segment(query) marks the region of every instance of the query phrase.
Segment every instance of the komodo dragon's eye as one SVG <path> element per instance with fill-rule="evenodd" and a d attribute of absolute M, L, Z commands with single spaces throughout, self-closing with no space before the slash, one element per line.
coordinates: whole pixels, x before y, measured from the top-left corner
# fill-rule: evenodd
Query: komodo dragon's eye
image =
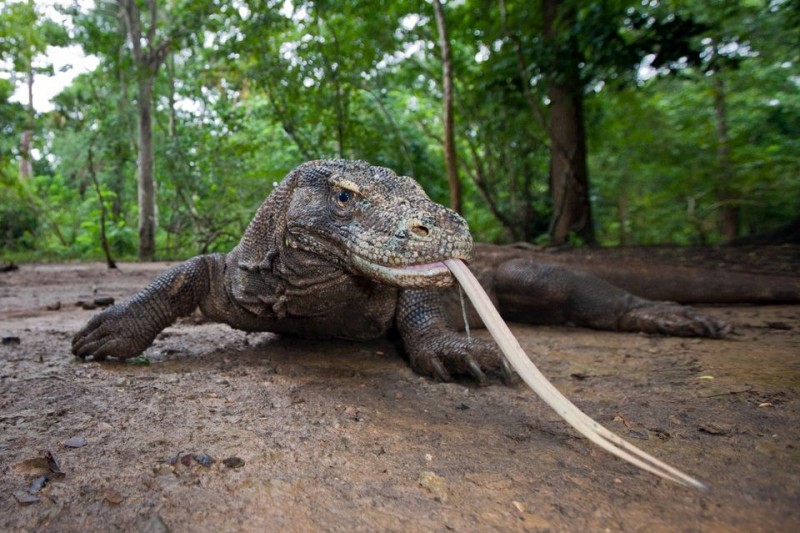
<path fill-rule="evenodd" d="M 336 185 L 332 191 L 331 200 L 331 207 L 336 215 L 342 217 L 349 216 L 352 211 L 356 206 L 357 192 Z"/>

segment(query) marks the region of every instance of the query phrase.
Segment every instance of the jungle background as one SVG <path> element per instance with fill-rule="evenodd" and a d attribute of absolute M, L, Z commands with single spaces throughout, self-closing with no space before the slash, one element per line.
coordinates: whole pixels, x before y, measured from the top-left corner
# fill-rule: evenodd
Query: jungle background
<path fill-rule="evenodd" d="M 88 2 L 3 1 L 0 19 L 0 246 L 4 261 L 84 259 L 173 259 L 234 247 L 260 202 L 289 170 L 308 159 L 339 157 L 367 160 L 417 178 L 434 199 L 462 211 L 478 240 L 497 242 L 525 241 L 550 245 L 718 244 L 773 230 L 797 219 L 800 205 L 800 0 L 577 2 L 570 0 L 303 1 L 125 0 Z M 96 67 L 76 77 L 53 98 L 51 110 L 36 110 L 32 95 L 37 83 L 49 83 L 54 47 L 77 47 Z"/>

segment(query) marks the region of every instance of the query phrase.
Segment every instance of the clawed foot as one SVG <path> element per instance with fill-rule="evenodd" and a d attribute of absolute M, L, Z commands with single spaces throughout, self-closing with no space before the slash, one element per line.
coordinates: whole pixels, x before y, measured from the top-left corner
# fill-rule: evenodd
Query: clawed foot
<path fill-rule="evenodd" d="M 668 303 L 657 303 L 636 308 L 627 312 L 620 321 L 619 329 L 625 331 L 637 331 L 687 337 L 699 337 L 722 338 L 731 333 L 732 327 L 726 322 L 700 312 L 691 307 Z"/>
<path fill-rule="evenodd" d="M 468 339 L 465 335 L 451 334 L 437 338 L 435 342 L 421 350 L 409 349 L 411 367 L 418 373 L 430 376 L 440 381 L 452 381 L 454 375 L 471 376 L 481 385 L 485 385 L 488 380 L 487 375 L 499 375 L 503 382 L 507 384 L 514 382 L 514 375 L 507 362 L 493 342 L 475 338 Z"/>
<path fill-rule="evenodd" d="M 123 359 L 138 356 L 151 344 L 157 333 L 151 335 L 142 324 L 147 324 L 147 320 L 137 319 L 126 304 L 122 303 L 111 307 L 91 318 L 87 325 L 78 332 L 72 339 L 72 351 L 74 355 L 83 358 L 92 357 L 96 360 L 103 360 L 109 356 Z"/>

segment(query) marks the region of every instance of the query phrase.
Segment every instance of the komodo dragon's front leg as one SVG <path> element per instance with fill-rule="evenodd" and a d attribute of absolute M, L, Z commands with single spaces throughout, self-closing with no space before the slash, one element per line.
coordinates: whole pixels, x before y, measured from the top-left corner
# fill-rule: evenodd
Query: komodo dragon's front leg
<path fill-rule="evenodd" d="M 517 258 L 503 262 L 496 267 L 491 287 L 498 301 L 501 312 L 505 318 L 523 322 L 545 324 L 567 323 L 598 329 L 665 334 L 677 336 L 724 337 L 731 329 L 727 323 L 697 311 L 690 307 L 669 302 L 657 302 L 638 297 L 599 278 L 586 274 L 573 272 L 558 266 L 539 263 L 531 259 Z"/>
<path fill-rule="evenodd" d="M 189 315 L 208 297 L 213 274 L 224 267 L 225 255 L 214 254 L 195 257 L 171 268 L 158 277 L 145 289 L 128 299 L 107 309 L 91 319 L 83 329 L 74 336 L 71 349 L 75 355 L 82 357 L 92 356 L 96 359 L 103 359 L 108 356 L 127 358 L 137 356 L 150 346 L 158 333 L 171 324 L 179 317 Z"/>
<path fill-rule="evenodd" d="M 483 384 L 487 379 L 484 371 L 499 372 L 505 381 L 512 380 L 512 373 L 504 357 L 502 357 L 495 343 L 478 338 L 469 338 L 462 333 L 458 332 L 443 306 L 440 292 L 428 290 L 403 290 L 398 299 L 396 314 L 396 323 L 411 365 L 416 372 L 433 377 L 441 381 L 451 381 L 451 375 L 470 375 Z"/>

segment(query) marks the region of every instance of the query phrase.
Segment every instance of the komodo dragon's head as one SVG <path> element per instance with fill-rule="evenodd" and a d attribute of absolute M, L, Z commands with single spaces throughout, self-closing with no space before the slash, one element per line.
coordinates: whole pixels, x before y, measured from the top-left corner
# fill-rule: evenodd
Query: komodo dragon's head
<path fill-rule="evenodd" d="M 454 279 L 442 261 L 451 257 L 469 261 L 472 253 L 473 243 L 466 221 L 455 212 L 432 201 L 417 182 L 410 177 L 398 176 L 392 170 L 359 161 L 337 160 L 322 160 L 304 163 L 287 176 L 287 181 L 293 181 L 286 213 L 283 245 L 301 249 L 323 257 L 342 266 L 346 270 L 384 284 L 401 288 L 430 288 L 452 285 Z"/>

